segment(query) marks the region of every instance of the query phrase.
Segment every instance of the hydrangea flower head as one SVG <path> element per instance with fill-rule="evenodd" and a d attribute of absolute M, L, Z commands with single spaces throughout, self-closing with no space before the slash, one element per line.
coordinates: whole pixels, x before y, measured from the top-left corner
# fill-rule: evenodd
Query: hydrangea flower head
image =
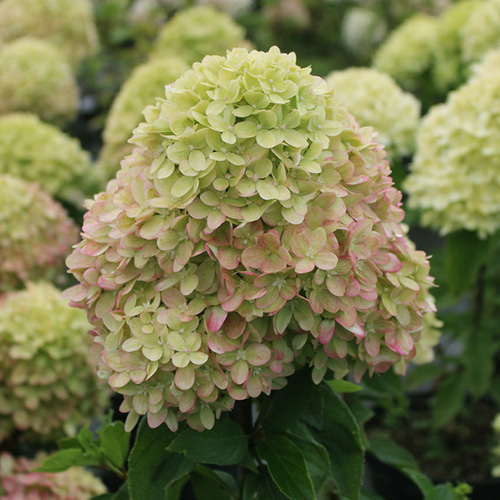
<path fill-rule="evenodd" d="M 500 80 L 497 72 L 493 71 L 476 76 L 468 83 L 449 95 L 448 101 L 431 109 L 423 121 L 417 137 L 417 151 L 405 188 L 409 194 L 409 207 L 418 208 L 422 213 L 422 222 L 438 230 L 444 234 L 463 229 L 477 232 L 482 238 L 500 229 L 500 187 L 498 183 L 498 173 L 500 169 L 500 143 L 498 139 L 500 132 Z"/>
<path fill-rule="evenodd" d="M 103 136 L 104 144 L 100 154 L 99 162 L 102 173 L 106 179 L 114 176 L 119 167 L 119 163 L 124 157 L 132 152 L 132 146 L 127 142 L 135 128 L 143 119 L 142 111 L 148 104 L 154 104 L 156 98 L 164 95 L 165 85 L 172 83 L 189 68 L 183 60 L 175 58 L 156 58 L 137 67 L 123 86 L 113 102 L 110 112 L 107 118 Z"/>
<path fill-rule="evenodd" d="M 456 88 L 466 77 L 466 70 L 467 66 L 464 60 L 462 52 L 463 36 L 463 31 L 465 25 L 476 10 L 482 6 L 483 2 L 479 0 L 462 0 L 448 8 L 438 20 L 437 34 L 438 40 L 435 51 L 435 59 L 432 70 L 432 74 L 434 82 L 438 89 L 443 92 L 447 91 L 451 88 Z"/>
<path fill-rule="evenodd" d="M 387 33 L 387 26 L 381 16 L 372 9 L 364 7 L 352 7 L 346 13 L 342 21 L 342 29 L 341 34 L 343 43 L 349 51 L 360 59 L 364 59 L 372 54 L 373 49 L 383 40 Z"/>
<path fill-rule="evenodd" d="M 24 457 L 15 458 L 4 451 L 0 456 L 0 499 L 5 500 L 85 500 L 105 493 L 106 489 L 101 481 L 82 467 L 73 467 L 66 471 L 55 474 L 38 472 L 32 470 L 41 465 L 45 457 L 41 454 L 31 460 Z"/>
<path fill-rule="evenodd" d="M 423 75 L 431 69 L 437 40 L 437 29 L 438 23 L 436 19 L 430 16 L 422 14 L 416 14 L 403 23 L 393 31 L 377 51 L 374 57 L 374 66 L 379 70 L 388 74 L 406 90 L 415 90 L 419 85 Z"/>
<path fill-rule="evenodd" d="M 403 91 L 390 76 L 372 68 L 350 68 L 345 70 L 332 72 L 326 79 L 328 85 L 335 93 L 339 101 L 341 101 L 354 116 L 361 126 L 373 126 L 378 133 L 378 139 L 386 148 L 391 158 L 396 158 L 411 154 L 415 147 L 415 139 L 420 117 L 420 102 L 412 95 Z"/>
<path fill-rule="evenodd" d="M 500 73 L 500 46 L 499 48 L 488 51 L 481 61 L 471 66 L 471 71 L 473 76 L 480 76 L 487 73 Z"/>
<path fill-rule="evenodd" d="M 0 47 L 0 115 L 21 111 L 36 113 L 45 121 L 63 124 L 67 122 L 75 116 L 78 104 L 78 89 L 71 69 L 63 55 L 52 43 L 32 38 L 22 38 Z"/>
<path fill-rule="evenodd" d="M 53 278 L 62 270 L 64 259 L 69 252 L 71 245 L 77 241 L 78 233 L 76 226 L 67 215 L 62 207 L 36 185 L 27 183 L 20 179 L 0 174 L 0 293 L 22 287 L 27 281 L 45 278 Z"/>
<path fill-rule="evenodd" d="M 96 183 L 89 154 L 82 149 L 78 141 L 66 135 L 56 127 L 41 121 L 36 115 L 25 113 L 17 113 L 8 115 L 0 116 L 0 174 L 6 174 L 22 178 L 30 182 L 36 182 L 47 192 L 56 197 L 74 203 L 81 203 L 84 197 L 92 193 Z"/>
<path fill-rule="evenodd" d="M 88 308 L 96 349 L 100 351 L 101 371 L 114 390 L 126 396 L 121 410 L 128 412 L 127 429 L 134 425 L 140 415 L 147 415 L 149 425 L 157 426 L 164 422 L 173 430 L 182 419 L 195 429 L 212 428 L 215 417 L 238 401 L 284 386 L 287 377 L 303 364 L 313 366 L 313 380 L 319 383 L 329 369 L 339 378 L 353 370 L 356 377 L 403 365 L 414 356 L 424 314 L 433 308 L 427 292 L 432 283 L 425 254 L 414 250 L 404 235 L 400 194 L 392 185 L 383 147 L 375 140 L 373 128 L 359 128 L 353 117 L 335 101 L 325 82 L 296 65 L 295 54 L 282 54 L 275 46 L 267 53 L 234 48 L 226 57 L 208 56 L 166 89 L 166 96 L 145 112 L 146 122 L 137 127 L 132 140 L 137 147 L 105 191 L 89 202 L 83 230 L 84 238 L 66 262 L 80 283 L 66 292 L 74 305 Z"/>
<path fill-rule="evenodd" d="M 177 57 L 181 58 L 189 64 L 199 61 L 206 55 L 223 55 L 227 50 L 246 44 L 244 30 L 228 15 L 208 5 L 194 7 L 178 12 L 162 29 L 157 39 L 154 54 L 158 56 Z"/>
<path fill-rule="evenodd" d="M 490 50 L 500 47 L 500 0 L 484 0 L 481 4 L 471 15 L 468 21 L 464 26 L 462 32 L 462 51 L 464 59 L 470 63 L 478 61 Z"/>
<path fill-rule="evenodd" d="M 98 44 L 97 32 L 94 20 L 91 0 L 1 0 L 0 5 L 0 42 L 4 43 L 15 39 L 27 36 L 49 41 L 61 49 L 72 66 L 76 67 L 82 60 L 92 55 L 96 52 Z"/>
<path fill-rule="evenodd" d="M 57 289 L 48 283 L 39 282 L 35 284 L 29 284 L 26 290 L 8 293 L 2 300 L 0 319 L 0 356 L 2 360 L 0 371 L 0 441 L 5 438 L 8 431 L 15 428 L 24 432 L 52 437 L 63 434 L 63 430 L 70 433 L 92 416 L 99 414 L 107 405 L 107 392 L 96 376 L 94 369 L 95 358 L 90 354 L 90 342 L 87 337 L 88 323 L 83 312 L 70 307 Z"/>

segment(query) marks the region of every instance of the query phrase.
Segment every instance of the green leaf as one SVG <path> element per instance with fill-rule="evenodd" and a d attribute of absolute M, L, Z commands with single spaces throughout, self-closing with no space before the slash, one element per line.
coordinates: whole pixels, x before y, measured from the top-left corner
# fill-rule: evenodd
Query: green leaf
<path fill-rule="evenodd" d="M 490 239 L 479 239 L 477 233 L 463 230 L 455 232 L 448 235 L 446 245 L 445 277 L 450 290 L 454 293 L 461 293 L 467 291 L 473 286 L 480 267 L 488 261 L 491 248 Z"/>
<path fill-rule="evenodd" d="M 128 484 L 124 483 L 117 492 L 113 495 L 113 500 L 129 500 L 130 498 L 128 488 Z"/>
<path fill-rule="evenodd" d="M 342 494 L 351 500 L 355 500 L 359 498 L 364 468 L 364 447 L 360 428 L 349 408 L 339 395 L 334 392 L 326 383 L 321 385 L 324 403 L 324 428 L 314 433 L 319 442 L 326 448 L 329 454 L 331 465 L 331 473 Z"/>
<path fill-rule="evenodd" d="M 199 432 L 188 428 L 177 436 L 172 442 L 169 447 L 169 451 L 178 452 L 183 454 L 190 459 L 199 462 L 224 466 L 236 464 L 240 462 L 246 455 L 248 448 L 248 441 L 241 427 L 234 422 L 227 420 L 218 420 L 212 429 Z"/>
<path fill-rule="evenodd" d="M 308 471 L 314 486 L 315 491 L 319 493 L 330 477 L 330 470 L 331 466 L 328 452 L 325 447 L 318 443 L 305 424 L 299 423 L 288 433 L 290 438 L 300 449 L 303 453 Z"/>
<path fill-rule="evenodd" d="M 243 488 L 243 493 L 242 500 L 285 500 L 287 499 L 273 482 L 269 474 L 266 470 L 260 470 L 258 474 L 251 473 L 246 476 Z"/>
<path fill-rule="evenodd" d="M 191 476 L 191 481 L 195 495 L 198 500 L 230 500 L 238 496 L 238 488 L 235 481 L 230 474 L 220 471 L 214 471 L 205 467 L 197 467 Z"/>
<path fill-rule="evenodd" d="M 320 387 L 315 385 L 312 391 L 311 398 L 308 405 L 303 412 L 301 419 L 310 426 L 318 430 L 323 429 L 324 425 L 324 404 L 323 393 Z"/>
<path fill-rule="evenodd" d="M 107 494 L 104 494 L 92 497 L 90 500 L 114 500 L 114 494 L 109 493 L 105 493 Z"/>
<path fill-rule="evenodd" d="M 383 463 L 394 466 L 412 480 L 419 488 L 424 496 L 424 500 L 443 500 L 437 494 L 436 489 L 431 480 L 420 471 L 418 464 L 414 457 L 407 450 L 396 443 L 388 437 L 384 436 L 378 436 L 370 439 L 370 451 Z"/>
<path fill-rule="evenodd" d="M 488 391 L 494 370 L 494 359 L 497 351 L 493 335 L 489 331 L 481 330 L 469 335 L 464 355 L 467 366 L 466 377 L 467 375 L 467 385 L 474 397 L 479 398 Z"/>
<path fill-rule="evenodd" d="M 83 449 L 87 452 L 94 453 L 97 457 L 100 453 L 98 439 L 95 439 L 94 435 L 91 430 L 90 432 L 89 425 L 85 425 L 80 431 L 77 436 L 77 439 Z"/>
<path fill-rule="evenodd" d="M 433 402 L 433 411 L 434 425 L 438 428 L 442 427 L 452 419 L 459 412 L 463 405 L 465 394 L 465 387 L 466 375 L 464 371 L 459 371 L 446 378 L 437 391 L 436 396 Z"/>
<path fill-rule="evenodd" d="M 357 392 L 362 390 L 362 387 L 354 383 L 344 380 L 331 380 L 326 383 L 336 392 L 340 394 L 345 393 L 352 393 Z"/>
<path fill-rule="evenodd" d="M 130 443 L 130 433 L 126 432 L 122 422 L 115 422 L 109 425 L 108 425 L 101 429 L 100 434 L 101 448 L 105 456 L 110 460 L 112 464 L 118 467 L 122 467 L 128 455 Z"/>
<path fill-rule="evenodd" d="M 298 446 L 293 443 L 290 439 L 282 435 L 267 435 L 265 438 L 257 442 L 256 449 L 258 455 L 260 459 L 266 462 L 270 474 L 274 482 L 285 496 L 291 500 L 316 500 L 314 489 L 305 461 L 304 456 Z"/>
<path fill-rule="evenodd" d="M 269 403 L 262 416 L 262 426 L 271 431 L 284 431 L 294 425 L 300 419 L 303 412 L 308 405 L 315 392 L 315 385 L 312 379 L 310 370 L 306 368 L 288 378 L 288 384 L 282 389 L 271 394 Z"/>
<path fill-rule="evenodd" d="M 36 469 L 36 471 L 54 473 L 65 471 L 73 466 L 99 466 L 100 462 L 99 458 L 93 455 L 89 455 L 80 449 L 65 449 L 57 452 L 55 454 L 48 457 L 41 466 Z"/>
<path fill-rule="evenodd" d="M 422 365 L 413 367 L 413 368 L 406 377 L 404 383 L 405 390 L 409 390 L 417 388 L 427 382 L 441 373 L 441 368 L 435 364 L 430 363 Z"/>
<path fill-rule="evenodd" d="M 169 485 L 182 478 L 194 468 L 195 463 L 182 455 L 175 453 L 170 453 L 165 450 L 178 435 L 172 432 L 164 425 L 154 429 L 149 428 L 146 419 L 142 419 L 138 431 L 135 444 L 132 450 L 129 460 L 128 485 L 131 500 L 160 499 L 164 497 L 164 491 Z"/>
<path fill-rule="evenodd" d="M 170 483 L 165 489 L 164 494 L 164 500 L 179 500 L 185 485 L 191 477 L 187 474 L 181 478 L 175 481 Z"/>
<path fill-rule="evenodd" d="M 391 465 L 400 469 L 403 468 L 412 468 L 418 471 L 418 464 L 414 457 L 407 450 L 396 443 L 388 437 L 384 436 L 377 436 L 370 439 L 370 451 L 375 455 L 377 459 L 386 464 Z"/>

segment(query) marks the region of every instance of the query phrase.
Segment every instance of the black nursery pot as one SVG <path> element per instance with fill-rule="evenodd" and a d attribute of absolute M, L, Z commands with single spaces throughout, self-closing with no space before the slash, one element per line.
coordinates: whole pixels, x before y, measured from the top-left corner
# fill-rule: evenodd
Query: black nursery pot
<path fill-rule="evenodd" d="M 422 494 L 416 485 L 395 467 L 385 464 L 372 455 L 368 453 L 366 459 L 367 472 L 369 479 L 375 491 L 386 500 L 422 500 Z M 500 500 L 500 479 L 486 479 L 480 482 L 475 482 L 467 483 L 474 489 L 470 500 Z M 445 479 L 436 481 L 436 484 L 448 482 Z"/>

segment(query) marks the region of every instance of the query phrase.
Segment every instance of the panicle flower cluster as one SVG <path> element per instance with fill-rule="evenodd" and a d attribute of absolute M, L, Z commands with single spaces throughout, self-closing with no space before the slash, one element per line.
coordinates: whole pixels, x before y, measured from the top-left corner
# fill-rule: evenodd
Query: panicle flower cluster
<path fill-rule="evenodd" d="M 437 32 L 437 42 L 434 55 L 435 60 L 432 71 L 432 75 L 434 83 L 439 91 L 445 92 L 450 89 L 458 87 L 466 77 L 467 64 L 466 64 L 462 53 L 463 35 L 464 26 L 473 14 L 483 3 L 481 0 L 462 0 L 448 8 L 438 20 Z"/>
<path fill-rule="evenodd" d="M 226 51 L 235 47 L 241 47 L 246 43 L 244 30 L 228 15 L 215 9 L 214 7 L 206 5 L 193 7 L 179 12 L 162 28 L 155 45 L 154 55 L 161 56 L 179 57 L 189 64 L 199 61 L 206 55 L 224 55 Z"/>
<path fill-rule="evenodd" d="M 18 38 L 28 36 L 48 40 L 61 49 L 73 67 L 77 67 L 82 60 L 94 54 L 97 50 L 98 40 L 96 28 L 94 20 L 91 0 L 1 0 L 0 5 L 0 42 L 4 43 Z"/>
<path fill-rule="evenodd" d="M 295 54 L 282 54 L 275 46 L 267 53 L 234 48 L 226 57 L 208 56 L 166 89 L 166 97 L 145 111 L 146 121 L 137 128 L 132 141 L 138 146 L 103 192 L 87 203 L 82 241 L 66 262 L 80 284 L 66 291 L 73 305 L 88 308 L 95 348 L 100 352 L 100 371 L 115 391 L 125 395 L 121 410 L 128 413 L 128 430 L 144 414 L 152 427 L 165 422 L 173 431 L 182 419 L 195 429 L 210 428 L 221 411 L 231 409 L 235 402 L 280 388 L 298 366 L 311 365 L 314 382 L 319 383 L 329 369 L 339 378 L 353 370 L 357 380 L 366 372 L 383 372 L 395 364 L 402 368 L 414 356 L 422 325 L 422 315 L 434 308 L 427 289 L 433 284 L 425 254 L 414 249 L 404 235 L 400 193 L 393 186 L 383 147 L 375 141 L 373 128 L 360 128 L 352 116 L 336 102 L 323 80 L 296 65 Z"/>
<path fill-rule="evenodd" d="M 124 157 L 132 152 L 132 146 L 127 142 L 133 131 L 143 119 L 142 111 L 148 105 L 155 103 L 155 98 L 160 97 L 165 93 L 165 85 L 172 83 L 189 68 L 183 60 L 175 58 L 160 58 L 152 60 L 137 67 L 122 87 L 114 101 L 107 118 L 103 135 L 104 145 L 101 151 L 99 161 L 100 174 L 104 176 L 107 180 L 115 175 L 119 167 L 120 162 Z"/>
<path fill-rule="evenodd" d="M 415 139 L 420 117 L 420 102 L 411 94 L 403 91 L 390 76 L 372 68 L 350 68 L 345 70 L 332 72 L 326 79 L 328 85 L 334 92 L 339 101 L 343 103 L 358 122 L 360 126 L 371 126 L 378 132 L 378 139 L 385 147 L 388 152 L 390 160 L 413 153 L 415 146 Z"/>
<path fill-rule="evenodd" d="M 93 171 L 89 154 L 82 149 L 78 141 L 66 135 L 56 127 L 41 121 L 38 116 L 26 113 L 17 113 L 8 115 L 0 116 L 0 174 L 6 174 L 22 178 L 30 182 L 36 182 L 46 191 L 56 197 L 70 202 L 79 203 L 95 189 L 95 175 Z"/>
<path fill-rule="evenodd" d="M 82 467 L 73 467 L 66 471 L 55 474 L 38 472 L 33 470 L 40 465 L 46 457 L 40 453 L 36 458 L 31 460 L 25 457 L 16 458 L 4 452 L 0 454 L 0 500 L 88 500 L 92 497 L 106 493 L 106 488 L 101 481 Z"/>
<path fill-rule="evenodd" d="M 96 376 L 94 368 L 95 361 L 90 352 L 91 343 L 87 336 L 89 325 L 83 312 L 70 307 L 58 290 L 48 283 L 39 282 L 35 284 L 29 284 L 26 290 L 8 293 L 2 300 L 0 307 L 0 358 L 2 362 L 0 369 L 0 441 L 15 429 L 31 434 L 52 437 L 60 436 L 65 432 L 72 433 L 89 418 L 98 414 L 107 406 L 107 391 Z"/>
<path fill-rule="evenodd" d="M 75 116 L 78 105 L 78 88 L 70 66 L 60 51 L 52 43 L 32 38 L 21 38 L 0 47 L 0 114 L 4 114 L 19 111 L 31 112 L 40 116 L 43 120 L 61 125 L 69 121 Z"/>
<path fill-rule="evenodd" d="M 463 28 L 462 33 L 462 50 L 464 59 L 469 62 L 476 62 L 482 58 L 489 50 L 500 47 L 500 0 L 485 0 L 472 13 L 468 21 Z"/>
<path fill-rule="evenodd" d="M 0 293 L 21 287 L 28 281 L 53 278 L 62 270 L 65 258 L 68 254 L 71 247 L 78 240 L 78 231 L 74 223 L 68 217 L 63 208 L 35 184 L 29 184 L 20 179 L 0 174 Z"/>
<path fill-rule="evenodd" d="M 438 22 L 435 18 L 422 14 L 416 14 L 410 18 L 393 31 L 377 51 L 374 57 L 374 65 L 377 69 L 390 75 L 406 90 L 415 90 L 420 84 L 423 75 L 430 70 L 433 62 L 434 52 L 436 48 Z"/>
<path fill-rule="evenodd" d="M 363 59 L 370 55 L 374 49 L 383 39 L 386 36 L 387 28 L 386 24 L 379 14 L 372 9 L 363 7 L 353 7 L 346 12 L 342 21 L 341 35 L 344 46 L 353 54 Z"/>
<path fill-rule="evenodd" d="M 409 206 L 421 210 L 423 223 L 437 229 L 443 234 L 462 229 L 478 232 L 481 238 L 497 231 L 500 227 L 500 140 L 500 85 L 499 72 L 492 71 L 479 75 L 450 95 L 446 103 L 433 107 L 423 121 L 417 136 L 417 150 L 405 188 L 409 194 Z"/>

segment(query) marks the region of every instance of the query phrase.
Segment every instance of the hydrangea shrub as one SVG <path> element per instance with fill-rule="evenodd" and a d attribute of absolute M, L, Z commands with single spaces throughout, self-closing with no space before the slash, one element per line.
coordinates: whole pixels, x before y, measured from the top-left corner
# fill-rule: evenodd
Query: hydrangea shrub
<path fill-rule="evenodd" d="M 0 46 L 0 115 L 20 111 L 36 113 L 45 121 L 63 124 L 74 118 L 78 105 L 78 89 L 71 68 L 62 54 L 56 46 L 49 42 L 32 38 L 22 38 L 13 42 Z"/>
<path fill-rule="evenodd" d="M 206 55 L 223 55 L 227 50 L 246 44 L 244 31 L 228 14 L 221 12 L 209 5 L 191 7 L 178 12 L 161 30 L 155 45 L 154 52 L 155 56 L 177 57 L 182 58 L 186 63 L 191 64 L 202 59 Z"/>
<path fill-rule="evenodd" d="M 56 197 L 66 201 L 80 203 L 86 195 L 91 194 L 95 188 L 95 176 L 93 172 L 89 154 L 82 149 L 78 140 L 69 137 L 56 127 L 41 121 L 36 115 L 25 113 L 16 113 L 0 117 L 0 174 L 6 174 L 22 178 L 30 182 L 36 182 L 46 191 Z"/>
<path fill-rule="evenodd" d="M 345 70 L 332 72 L 326 79 L 328 85 L 335 93 L 338 100 L 342 102 L 353 115 L 361 126 L 373 126 L 378 133 L 378 139 L 385 147 L 390 157 L 395 158 L 411 154 L 415 147 L 415 139 L 420 117 L 420 103 L 413 95 L 403 91 L 390 76 L 373 68 L 350 68 Z"/>
<path fill-rule="evenodd" d="M 275 46 L 267 53 L 235 49 L 225 57 L 209 56 L 166 89 L 166 97 L 145 111 L 146 121 L 136 129 L 133 140 L 137 147 L 105 191 L 87 204 L 82 241 L 66 262 L 80 284 L 66 291 L 74 305 L 88 309 L 95 349 L 100 352 L 100 371 L 114 390 L 124 395 L 121 411 L 128 412 L 127 429 L 145 414 L 152 428 L 165 422 L 173 431 L 182 419 L 195 429 L 211 428 L 221 411 L 231 409 L 235 402 L 280 388 L 297 367 L 310 364 L 316 384 L 330 371 L 340 378 L 352 370 L 358 380 L 364 373 L 384 372 L 394 365 L 402 370 L 415 353 L 422 326 L 422 316 L 434 309 L 428 290 L 432 283 L 425 253 L 415 250 L 404 234 L 400 193 L 393 187 L 383 147 L 376 140 L 372 128 L 360 128 L 352 116 L 338 103 L 323 81 L 296 65 L 294 54 L 282 54 Z"/>
<path fill-rule="evenodd" d="M 423 223 L 437 229 L 444 234 L 463 229 L 477 232 L 481 238 L 497 231 L 500 227 L 500 186 L 498 182 L 500 167 L 500 145 L 498 138 L 500 131 L 500 81 L 497 70 L 479 75 L 450 95 L 446 104 L 435 106 L 424 119 L 417 138 L 417 152 L 404 188 L 409 192 L 409 206 L 421 210 Z"/>
<path fill-rule="evenodd" d="M 102 482 L 82 467 L 74 467 L 66 471 L 55 474 L 39 472 L 33 470 L 43 462 L 45 456 L 41 454 L 31 460 L 25 457 L 16 458 L 5 452 L 0 454 L 0 499 L 5 500 L 87 500 L 92 497 L 106 493 L 106 489 Z"/>
<path fill-rule="evenodd" d="M 415 90 L 420 84 L 423 75 L 431 69 L 436 48 L 438 29 L 438 22 L 436 18 L 422 14 L 416 14 L 403 23 L 391 33 L 375 54 L 373 64 L 380 71 L 387 73 L 400 85 L 406 90 Z"/>
<path fill-rule="evenodd" d="M 84 59 L 92 55 L 96 52 L 98 44 L 97 32 L 94 20 L 91 0 L 1 0 L 0 5 L 0 42 L 4 43 L 15 39 L 27 36 L 47 40 L 53 43 L 63 51 L 68 61 L 75 67 Z"/>
<path fill-rule="evenodd" d="M 146 106 L 155 102 L 155 98 L 164 95 L 164 87 L 174 81 L 189 68 L 183 60 L 175 58 L 159 58 L 150 61 L 137 67 L 127 81 L 123 85 L 113 103 L 107 118 L 103 135 L 104 145 L 100 153 L 99 164 L 103 176 L 107 179 L 115 175 L 121 161 L 124 157 L 132 152 L 132 146 L 127 142 L 135 128 L 143 119 L 142 111 Z"/>
<path fill-rule="evenodd" d="M 71 308 L 56 288 L 47 283 L 40 282 L 35 284 L 29 284 L 26 290 L 8 293 L 2 300 L 0 307 L 0 358 L 2 362 L 0 369 L 0 441 L 5 438 L 15 429 L 34 435 L 50 438 L 75 431 L 77 426 L 86 423 L 88 419 L 104 410 L 107 402 L 107 391 L 96 375 L 94 367 L 96 363 L 90 352 L 91 343 L 86 335 L 89 326 L 83 311 Z"/>
<path fill-rule="evenodd" d="M 0 293 L 5 291 L 22 287 L 27 281 L 55 277 L 63 267 L 64 259 L 68 254 L 72 244 L 76 243 L 79 235 L 76 226 L 68 217 L 63 208 L 36 185 L 27 183 L 20 179 L 0 174 Z"/>

